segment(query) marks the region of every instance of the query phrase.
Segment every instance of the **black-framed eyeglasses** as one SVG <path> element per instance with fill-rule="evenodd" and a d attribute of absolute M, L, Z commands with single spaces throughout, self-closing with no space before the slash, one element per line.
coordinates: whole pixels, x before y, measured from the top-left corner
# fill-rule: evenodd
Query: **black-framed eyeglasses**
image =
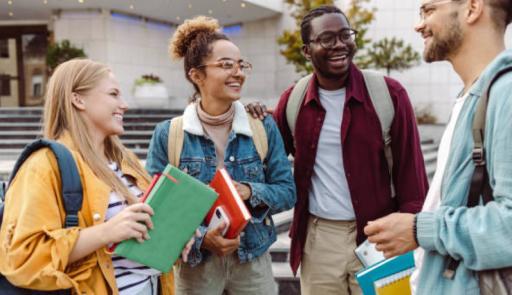
<path fill-rule="evenodd" d="M 223 59 L 209 64 L 205 64 L 198 66 L 198 68 L 211 66 L 216 67 L 218 67 L 229 72 L 234 73 L 239 69 L 245 74 L 249 74 L 252 70 L 252 64 L 246 61 L 240 60 L 241 61 L 237 61 L 230 59 Z"/>
<path fill-rule="evenodd" d="M 354 41 L 356 36 L 358 32 L 353 29 L 344 29 L 337 32 L 326 32 L 321 34 L 314 39 L 309 42 L 318 43 L 325 49 L 330 49 L 336 46 L 336 40 L 340 40 L 342 43 L 346 43 L 350 41 Z"/>

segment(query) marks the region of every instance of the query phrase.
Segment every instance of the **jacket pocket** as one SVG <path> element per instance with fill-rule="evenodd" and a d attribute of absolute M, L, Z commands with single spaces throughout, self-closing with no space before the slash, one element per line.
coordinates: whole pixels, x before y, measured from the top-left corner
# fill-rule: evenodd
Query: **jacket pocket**
<path fill-rule="evenodd" d="M 243 165 L 243 169 L 244 177 L 248 182 L 254 182 L 261 183 L 265 182 L 265 177 L 263 167 L 261 163 L 257 162 L 254 162 Z"/>
<path fill-rule="evenodd" d="M 201 163 L 197 161 L 181 161 L 179 169 L 191 176 L 196 178 L 200 178 L 199 177 L 201 173 Z"/>

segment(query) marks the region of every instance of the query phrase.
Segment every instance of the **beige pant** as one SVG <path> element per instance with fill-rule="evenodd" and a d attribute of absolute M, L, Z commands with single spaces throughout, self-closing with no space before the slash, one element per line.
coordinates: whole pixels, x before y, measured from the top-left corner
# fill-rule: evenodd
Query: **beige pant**
<path fill-rule="evenodd" d="M 197 266 L 193 267 L 183 263 L 179 264 L 175 269 L 175 290 L 177 295 L 211 295 L 231 294 L 256 295 L 273 295 L 277 294 L 277 285 L 274 280 L 272 272 L 271 258 L 268 252 L 250 262 L 244 263 L 240 263 L 236 252 L 225 257 L 221 257 L 214 255 L 209 256 L 208 259 Z"/>
<path fill-rule="evenodd" d="M 307 236 L 301 263 L 301 294 L 306 295 L 354 294 L 363 294 L 355 278 L 355 273 L 361 269 L 362 265 L 356 257 L 354 251 L 356 247 L 356 225 L 355 221 L 333 221 L 311 216 L 308 221 Z"/>

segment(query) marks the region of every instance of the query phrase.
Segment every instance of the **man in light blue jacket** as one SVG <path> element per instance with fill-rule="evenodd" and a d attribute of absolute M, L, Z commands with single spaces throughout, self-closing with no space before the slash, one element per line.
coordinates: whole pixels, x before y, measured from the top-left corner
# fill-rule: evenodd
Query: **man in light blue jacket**
<path fill-rule="evenodd" d="M 479 294 L 478 270 L 512 267 L 512 73 L 505 74 L 492 87 L 486 116 L 485 141 L 487 167 L 494 200 L 486 205 L 466 208 L 467 198 L 475 165 L 471 157 L 473 148 L 472 125 L 477 103 L 490 80 L 499 70 L 512 65 L 512 50 L 505 50 L 504 36 L 507 26 L 512 20 L 512 0 L 423 0 L 420 10 L 421 22 L 416 28 L 425 40 L 424 58 L 428 62 L 448 60 L 464 83 L 464 88 L 458 98 L 446 131 L 441 142 L 439 154 L 446 154 L 444 161 L 438 162 L 437 170 L 441 169 L 440 180 L 437 185 L 433 183 L 429 190 L 439 190 L 440 204 L 418 214 L 395 213 L 369 223 L 364 229 L 371 242 L 377 243 L 377 249 L 383 251 L 386 257 L 402 254 L 419 246 L 425 250 L 425 254 L 416 294 Z M 453 276 L 445 275 L 446 265 L 450 258 L 460 261 Z"/>

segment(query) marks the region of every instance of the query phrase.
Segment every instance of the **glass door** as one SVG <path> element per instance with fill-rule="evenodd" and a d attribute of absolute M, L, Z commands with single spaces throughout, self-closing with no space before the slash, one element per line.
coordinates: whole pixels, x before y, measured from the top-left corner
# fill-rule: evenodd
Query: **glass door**
<path fill-rule="evenodd" d="M 19 98 L 20 94 L 19 89 L 20 78 L 18 72 L 18 55 L 16 43 L 16 38 L 0 38 L 0 107 L 15 107 L 20 105 Z"/>

